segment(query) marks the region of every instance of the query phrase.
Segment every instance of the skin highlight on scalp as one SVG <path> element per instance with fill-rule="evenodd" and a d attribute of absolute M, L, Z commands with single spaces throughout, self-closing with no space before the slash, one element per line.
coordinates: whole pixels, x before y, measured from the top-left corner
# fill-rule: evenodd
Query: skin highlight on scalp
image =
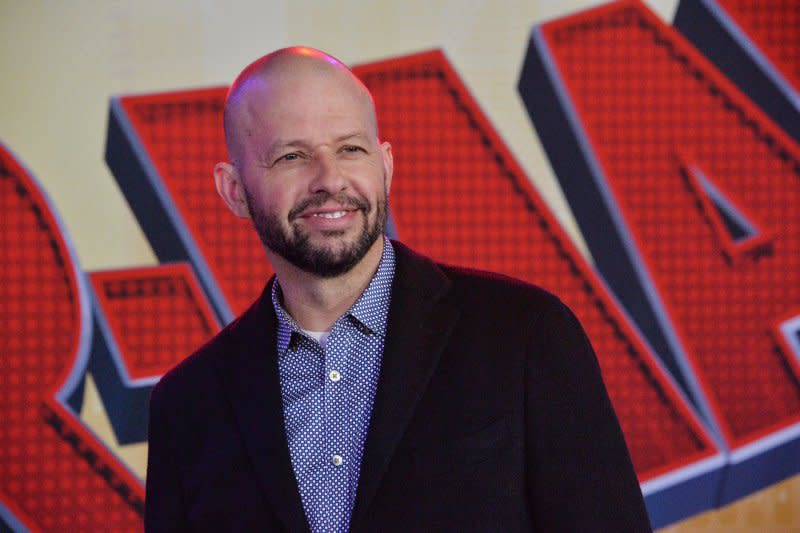
<path fill-rule="evenodd" d="M 377 118 L 373 99 L 368 90 L 346 65 L 333 56 L 312 48 L 296 46 L 281 49 L 259 58 L 246 67 L 233 82 L 227 93 L 224 110 L 224 133 L 230 161 L 236 167 L 241 160 L 243 145 L 242 136 L 250 134 L 247 118 L 248 92 L 259 85 L 277 85 L 285 82 L 291 78 L 301 78 L 305 76 L 315 76 L 337 78 L 364 99 L 364 104 L 368 110 L 376 141 L 378 137 Z"/>

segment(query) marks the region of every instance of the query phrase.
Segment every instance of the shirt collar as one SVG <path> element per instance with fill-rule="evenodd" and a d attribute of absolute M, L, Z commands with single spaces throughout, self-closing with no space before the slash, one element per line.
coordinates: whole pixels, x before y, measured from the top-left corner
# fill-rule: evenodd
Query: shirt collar
<path fill-rule="evenodd" d="M 392 284 L 395 271 L 395 254 L 392 246 L 388 238 L 384 237 L 384 243 L 382 255 L 378 268 L 369 285 L 348 312 L 351 316 L 377 334 L 384 336 L 386 331 L 386 324 L 388 315 Z"/>
<path fill-rule="evenodd" d="M 395 271 L 395 253 L 389 239 L 385 237 L 382 254 L 378 267 L 369 284 L 362 294 L 353 305 L 343 316 L 349 316 L 373 332 L 381 336 L 385 336 L 391 293 L 391 288 Z M 279 353 L 283 352 L 290 339 L 292 332 L 299 332 L 303 331 L 282 305 L 282 295 L 279 281 L 276 275 L 271 292 L 272 304 L 279 322 Z"/>

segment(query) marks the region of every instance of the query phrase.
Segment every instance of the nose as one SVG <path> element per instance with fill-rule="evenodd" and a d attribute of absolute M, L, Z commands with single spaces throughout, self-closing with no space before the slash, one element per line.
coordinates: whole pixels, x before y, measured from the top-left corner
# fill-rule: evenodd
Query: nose
<path fill-rule="evenodd" d="M 313 178 L 309 185 L 310 193 L 326 192 L 333 195 L 346 188 L 346 179 L 334 154 L 322 153 L 315 157 L 315 166 Z"/>

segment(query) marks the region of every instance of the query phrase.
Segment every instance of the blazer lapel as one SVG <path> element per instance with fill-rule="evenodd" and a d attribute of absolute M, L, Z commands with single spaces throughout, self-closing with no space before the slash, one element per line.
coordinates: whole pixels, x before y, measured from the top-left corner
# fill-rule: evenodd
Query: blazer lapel
<path fill-rule="evenodd" d="M 356 500 L 351 521 L 351 530 L 356 531 L 372 500 L 393 454 L 436 367 L 459 313 L 455 307 L 441 301 L 443 295 L 448 291 L 450 283 L 446 276 L 433 262 L 414 253 L 400 243 L 393 242 L 397 258 L 381 372 L 363 457 Z"/>
<path fill-rule="evenodd" d="M 263 491 L 272 505 L 273 509 L 290 531 L 309 531 L 291 463 L 284 422 L 276 349 L 277 319 L 271 304 L 271 284 L 269 284 L 260 298 L 238 321 L 232 328 L 231 335 L 234 346 L 228 358 L 219 362 L 219 370 L 250 459 Z"/>

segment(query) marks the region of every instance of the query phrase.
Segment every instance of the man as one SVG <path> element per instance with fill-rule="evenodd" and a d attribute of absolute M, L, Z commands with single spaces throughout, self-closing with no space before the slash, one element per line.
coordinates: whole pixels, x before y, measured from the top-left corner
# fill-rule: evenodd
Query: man
<path fill-rule="evenodd" d="M 225 106 L 225 129 L 230 161 L 214 168 L 216 188 L 235 216 L 251 218 L 276 273 L 251 308 L 161 380 L 151 396 L 146 530 L 156 531 L 648 531 L 650 526 L 622 434 L 605 391 L 594 354 L 576 318 L 558 299 L 538 288 L 508 278 L 439 265 L 384 237 L 393 164 L 390 144 L 379 141 L 374 105 L 368 91 L 341 62 L 326 54 L 307 48 L 288 48 L 267 55 L 247 67 L 232 85 Z"/>

